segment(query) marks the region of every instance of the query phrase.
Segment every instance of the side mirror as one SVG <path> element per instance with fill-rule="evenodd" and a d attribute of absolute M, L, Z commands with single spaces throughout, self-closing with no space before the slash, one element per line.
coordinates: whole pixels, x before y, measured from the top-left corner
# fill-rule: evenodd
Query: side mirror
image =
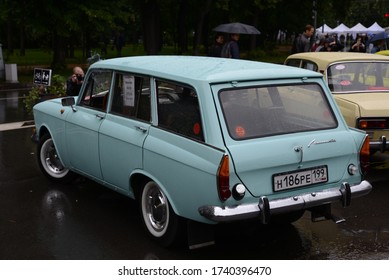
<path fill-rule="evenodd" d="M 75 100 L 74 97 L 66 97 L 61 99 L 62 106 L 73 106 L 75 104 Z"/>

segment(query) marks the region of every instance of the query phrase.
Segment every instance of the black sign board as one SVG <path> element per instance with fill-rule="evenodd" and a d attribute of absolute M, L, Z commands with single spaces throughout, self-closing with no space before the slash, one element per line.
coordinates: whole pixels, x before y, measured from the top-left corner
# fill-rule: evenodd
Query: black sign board
<path fill-rule="evenodd" d="M 51 84 L 51 77 L 52 71 L 51 69 L 47 69 L 35 68 L 34 71 L 34 84 L 46 86 L 50 86 Z"/>

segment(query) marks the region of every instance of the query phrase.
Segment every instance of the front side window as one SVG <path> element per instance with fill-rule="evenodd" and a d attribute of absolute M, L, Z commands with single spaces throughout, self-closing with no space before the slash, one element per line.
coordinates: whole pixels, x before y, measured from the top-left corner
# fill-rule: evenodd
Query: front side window
<path fill-rule="evenodd" d="M 334 92 L 338 93 L 359 91 L 358 92 L 389 90 L 389 63 L 383 62 L 371 62 L 368 61 L 364 62 L 349 62 L 333 64 L 327 70 L 327 77 L 329 88 Z"/>
<path fill-rule="evenodd" d="M 109 93 L 112 77 L 112 71 L 102 70 L 96 70 L 90 74 L 85 82 L 87 83 L 81 98 L 80 105 L 83 106 L 93 108 L 102 111 L 106 111 Z"/>
<path fill-rule="evenodd" d="M 158 118 L 158 126 L 177 133 L 187 137 L 202 141 L 204 141 L 199 104 L 197 95 L 194 89 L 188 86 L 185 86 L 169 82 L 157 81 Z"/>
<path fill-rule="evenodd" d="M 274 135 L 333 128 L 337 126 L 337 121 L 322 89 L 318 84 L 294 84 L 292 85 L 274 85 L 270 86 L 223 90 L 219 92 L 219 98 L 228 130 L 230 135 L 234 139 L 239 140 Z"/>
<path fill-rule="evenodd" d="M 138 76 L 132 74 L 124 73 L 117 73 L 115 76 L 115 80 L 113 98 L 111 110 L 112 113 L 126 117 L 132 118 L 136 118 L 145 121 L 150 121 L 150 78 Z"/>

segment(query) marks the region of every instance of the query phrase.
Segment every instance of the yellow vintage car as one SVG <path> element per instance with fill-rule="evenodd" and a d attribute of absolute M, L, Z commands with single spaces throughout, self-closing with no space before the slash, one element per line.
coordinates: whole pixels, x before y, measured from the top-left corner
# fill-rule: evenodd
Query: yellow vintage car
<path fill-rule="evenodd" d="M 307 53 L 299 53 L 291 55 L 284 61 L 286 65 L 298 67 L 307 69 L 322 73 L 329 87 L 332 92 L 345 120 L 350 127 L 354 127 L 365 131 L 369 135 L 370 141 L 370 149 L 372 152 L 389 150 L 389 145 L 386 145 L 386 140 L 389 136 L 389 56 L 363 53 L 341 52 L 311 52 Z"/>
<path fill-rule="evenodd" d="M 389 50 L 383 50 L 375 53 L 376 54 L 382 55 L 389 56 Z"/>

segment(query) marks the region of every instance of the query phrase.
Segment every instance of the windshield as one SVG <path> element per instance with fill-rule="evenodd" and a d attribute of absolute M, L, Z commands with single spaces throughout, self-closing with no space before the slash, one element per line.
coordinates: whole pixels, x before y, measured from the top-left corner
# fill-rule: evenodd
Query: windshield
<path fill-rule="evenodd" d="M 327 69 L 327 76 L 329 88 L 335 93 L 362 91 L 376 91 L 389 90 L 389 63 L 385 62 L 370 62 L 352 62 L 340 63 L 332 65 Z"/>
<path fill-rule="evenodd" d="M 223 90 L 219 92 L 219 97 L 227 127 L 230 135 L 234 139 L 239 140 L 272 135 L 282 134 L 325 129 L 336 127 L 337 123 L 331 108 L 321 87 L 317 84 L 295 84 L 291 85 L 274 85 L 270 86 Z"/>

